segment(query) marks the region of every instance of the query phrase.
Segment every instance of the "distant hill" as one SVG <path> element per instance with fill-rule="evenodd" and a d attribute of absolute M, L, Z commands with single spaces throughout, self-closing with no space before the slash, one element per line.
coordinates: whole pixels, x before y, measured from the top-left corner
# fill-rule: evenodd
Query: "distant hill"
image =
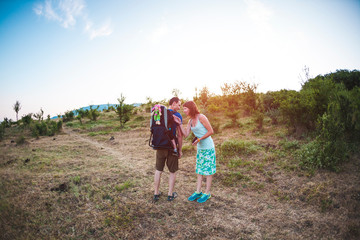
<path fill-rule="evenodd" d="M 108 109 L 108 107 L 114 106 L 112 107 L 114 107 L 119 104 L 102 104 L 98 105 L 91 105 L 84 107 L 78 108 L 83 110 L 87 111 L 85 110 L 90 110 L 90 106 L 92 106 L 93 109 L 98 107 L 99 106 L 98 110 L 101 111 Z M 133 107 L 137 107 L 143 104 L 141 103 L 135 103 L 131 105 L 135 106 Z M 58 117 L 59 116 L 55 116 L 50 119 L 57 119 Z M 77 109 L 73 110 L 73 111 L 76 117 L 76 114 L 77 116 L 76 111 Z"/>

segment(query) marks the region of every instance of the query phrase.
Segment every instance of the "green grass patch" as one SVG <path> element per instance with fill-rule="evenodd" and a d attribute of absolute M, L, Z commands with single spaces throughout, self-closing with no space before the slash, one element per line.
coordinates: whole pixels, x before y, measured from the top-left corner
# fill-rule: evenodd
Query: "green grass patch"
<path fill-rule="evenodd" d="M 223 142 L 220 147 L 222 157 L 226 157 L 240 155 L 245 154 L 247 155 L 256 153 L 257 151 L 261 149 L 262 148 L 253 141 L 231 140 L 228 140 L 224 142 Z"/>
<path fill-rule="evenodd" d="M 119 191 L 120 192 L 130 188 L 134 185 L 132 181 L 128 180 L 129 181 L 125 181 L 123 184 L 117 185 L 115 186 L 115 190 Z"/>
<path fill-rule="evenodd" d="M 248 176 L 240 172 L 228 172 L 230 173 L 225 173 L 222 179 L 222 183 L 226 186 L 235 186 L 241 182 L 247 182 L 251 180 L 252 179 Z"/>

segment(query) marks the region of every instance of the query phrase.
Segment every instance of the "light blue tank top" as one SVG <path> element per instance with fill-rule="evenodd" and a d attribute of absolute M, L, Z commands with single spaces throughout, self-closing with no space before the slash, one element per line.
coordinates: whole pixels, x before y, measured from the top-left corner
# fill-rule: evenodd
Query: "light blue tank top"
<path fill-rule="evenodd" d="M 197 119 L 197 123 L 195 127 L 192 127 L 191 125 L 191 130 L 197 138 L 200 138 L 205 135 L 208 131 L 205 127 L 200 121 L 201 120 Z M 198 144 L 197 142 L 197 148 L 200 149 L 210 149 L 214 148 L 214 143 L 211 137 L 212 136 L 210 136 L 206 138 L 201 140 Z"/>

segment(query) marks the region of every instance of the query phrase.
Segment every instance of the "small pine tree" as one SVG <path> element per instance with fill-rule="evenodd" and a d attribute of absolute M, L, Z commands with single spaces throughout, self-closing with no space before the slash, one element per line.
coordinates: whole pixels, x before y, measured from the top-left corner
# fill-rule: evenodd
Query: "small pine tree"
<path fill-rule="evenodd" d="M 13 108 L 16 113 L 16 118 L 18 122 L 18 114 L 21 108 L 21 105 L 19 101 L 17 100 L 13 107 Z"/>
<path fill-rule="evenodd" d="M 126 122 L 128 122 L 130 119 L 130 115 L 132 111 L 133 107 L 132 105 L 125 104 L 125 98 L 121 93 L 121 97 L 117 99 L 119 103 L 119 105 L 116 105 L 115 112 L 118 114 L 120 122 L 120 127 L 123 128 Z"/>

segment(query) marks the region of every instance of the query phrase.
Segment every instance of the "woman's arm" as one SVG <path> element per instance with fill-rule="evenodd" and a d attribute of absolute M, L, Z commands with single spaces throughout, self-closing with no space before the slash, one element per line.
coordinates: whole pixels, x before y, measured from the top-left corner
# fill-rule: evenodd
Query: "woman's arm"
<path fill-rule="evenodd" d="M 210 136 L 215 133 L 214 132 L 213 129 L 209 121 L 205 115 L 201 114 L 199 116 L 199 120 L 204 126 L 207 130 L 207 133 L 205 135 L 198 139 L 200 141 Z"/>
<path fill-rule="evenodd" d="M 174 120 L 176 124 L 177 124 L 180 131 L 184 139 L 185 138 L 190 134 L 191 127 L 190 129 L 191 124 L 190 126 L 190 120 L 187 127 L 185 130 L 184 126 L 183 126 L 180 118 L 174 115 Z"/>

